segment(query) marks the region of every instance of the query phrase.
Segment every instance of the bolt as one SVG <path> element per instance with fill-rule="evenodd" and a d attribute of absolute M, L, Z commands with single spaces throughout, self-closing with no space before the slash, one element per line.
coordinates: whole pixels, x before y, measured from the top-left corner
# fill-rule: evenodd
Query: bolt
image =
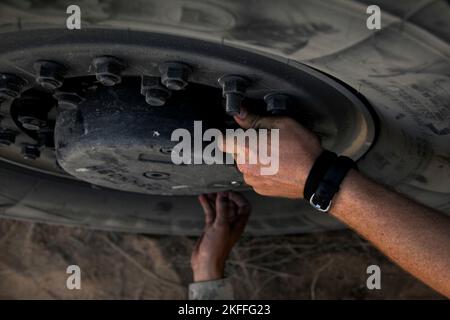
<path fill-rule="evenodd" d="M 172 93 L 161 85 L 159 78 L 155 77 L 143 76 L 141 84 L 141 94 L 145 96 L 146 103 L 152 106 L 163 106 Z"/>
<path fill-rule="evenodd" d="M 8 146 L 15 143 L 15 140 L 17 133 L 11 130 L 7 129 L 1 129 L 0 134 L 0 146 Z"/>
<path fill-rule="evenodd" d="M 145 97 L 147 104 L 148 104 L 152 106 L 163 106 L 166 102 L 170 95 L 165 91 L 158 89 L 150 89 L 152 90 L 147 90 Z"/>
<path fill-rule="evenodd" d="M 26 81 L 19 77 L 11 74 L 2 73 L 0 76 L 0 101 L 2 102 L 9 99 L 14 99 L 20 96 L 24 86 L 26 85 Z"/>
<path fill-rule="evenodd" d="M 58 100 L 58 107 L 62 110 L 76 110 L 78 106 L 83 100 L 81 96 L 76 93 L 72 92 L 58 92 L 53 95 L 54 98 Z"/>
<path fill-rule="evenodd" d="M 240 76 L 231 75 L 227 75 L 219 79 L 218 81 L 221 86 L 223 91 L 223 95 L 226 99 L 225 110 L 228 115 L 232 116 L 236 115 L 240 113 L 241 104 L 245 94 L 246 90 L 249 85 L 249 80 Z"/>
<path fill-rule="evenodd" d="M 66 67 L 56 62 L 47 60 L 39 60 L 34 63 L 34 68 L 37 74 L 36 81 L 40 86 L 49 91 L 53 91 L 62 86 L 64 81 L 64 77 L 67 71 Z"/>
<path fill-rule="evenodd" d="M 160 66 L 161 77 L 161 81 L 164 86 L 171 90 L 178 91 L 184 89 L 188 84 L 188 79 L 191 72 L 191 68 L 187 65 L 183 63 L 177 62 L 167 62 Z"/>
<path fill-rule="evenodd" d="M 96 78 L 102 85 L 107 86 L 113 86 L 117 84 L 121 83 L 121 73 L 125 68 L 125 64 L 122 60 L 115 57 L 109 56 L 102 56 L 94 59 L 92 64 L 93 64 L 95 70 Z"/>
<path fill-rule="evenodd" d="M 20 116 L 18 119 L 19 121 L 25 129 L 33 131 L 38 131 L 42 128 L 47 124 L 46 121 L 33 116 Z"/>
<path fill-rule="evenodd" d="M 264 97 L 264 101 L 266 102 L 266 111 L 273 115 L 286 115 L 288 112 L 288 108 L 289 98 L 287 95 L 279 93 L 272 93 L 270 94 L 269 94 Z"/>
<path fill-rule="evenodd" d="M 22 147 L 22 154 L 25 160 L 35 160 L 40 157 L 40 151 L 38 146 L 37 145 L 29 144 L 24 144 Z"/>

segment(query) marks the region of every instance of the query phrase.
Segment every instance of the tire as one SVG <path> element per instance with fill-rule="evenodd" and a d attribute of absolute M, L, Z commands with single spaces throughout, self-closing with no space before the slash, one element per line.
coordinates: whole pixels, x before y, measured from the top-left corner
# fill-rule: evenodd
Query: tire
<path fill-rule="evenodd" d="M 83 28 L 128 29 L 172 34 L 215 42 L 282 59 L 290 65 L 306 64 L 332 76 L 352 87 L 370 102 L 379 120 L 379 131 L 374 145 L 358 162 L 361 172 L 424 204 L 450 214 L 450 5 L 448 1 L 436 1 L 420 7 L 413 2 L 371 1 L 382 8 L 382 30 L 375 31 L 366 29 L 366 1 L 246 1 L 193 0 L 137 1 L 113 0 L 102 2 L 97 6 L 91 1 L 78 1 L 83 17 Z M 4 163 L 0 164 L 0 213 L 2 217 L 109 230 L 154 234 L 195 235 L 202 230 L 203 218 L 195 197 L 179 197 L 149 196 L 103 189 L 84 183 L 33 172 Z M 255 209 L 246 232 L 255 235 L 272 235 L 312 232 L 342 228 L 342 224 L 327 215 L 319 215 L 304 202 L 261 197 L 252 192 L 246 192 Z M 50 28 L 65 28 L 65 1 L 11 1 L 0 3 L 0 33 L 7 33 Z"/>

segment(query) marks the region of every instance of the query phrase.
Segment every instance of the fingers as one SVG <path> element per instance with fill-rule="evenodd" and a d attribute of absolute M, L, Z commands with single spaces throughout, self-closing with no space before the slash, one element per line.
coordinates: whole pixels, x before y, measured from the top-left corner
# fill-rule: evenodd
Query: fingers
<path fill-rule="evenodd" d="M 258 163 L 259 159 L 258 150 L 254 150 L 250 147 L 247 147 L 244 143 L 236 141 L 232 136 L 224 138 L 222 142 L 218 144 L 220 150 L 223 152 L 232 154 L 235 160 L 239 170 L 243 173 L 259 173 L 261 165 Z M 253 161 L 249 160 L 253 158 Z"/>
<path fill-rule="evenodd" d="M 245 143 L 238 143 L 238 141 L 236 141 L 235 136 L 225 136 L 225 140 L 223 138 L 219 140 L 217 145 L 219 149 L 223 152 L 232 154 L 236 160 L 236 155 L 243 156 L 245 160 L 246 159 L 248 154 L 248 151 L 246 147 Z"/>
<path fill-rule="evenodd" d="M 215 225 L 219 226 L 223 226 L 228 224 L 229 205 L 229 201 L 227 197 L 226 193 L 221 192 L 217 194 L 216 201 L 216 214 Z"/>
<path fill-rule="evenodd" d="M 215 197 L 215 210 L 212 206 L 208 198 L 213 198 L 213 195 L 202 195 L 198 197 L 205 213 L 205 222 L 207 226 L 213 224 L 218 227 L 229 226 L 233 228 L 233 236 L 239 237 L 245 228 L 251 209 L 250 203 L 248 201 L 242 194 L 234 192 L 220 192 Z"/>
<path fill-rule="evenodd" d="M 221 151 L 232 155 L 237 163 L 240 171 L 245 172 L 252 169 L 259 170 L 259 154 L 258 145 L 255 145 L 250 142 L 246 143 L 248 139 L 240 139 L 233 135 L 226 135 L 225 137 L 221 137 L 218 142 L 218 146 Z M 282 127 L 285 120 L 281 118 L 271 117 L 260 117 L 249 112 L 243 107 L 240 109 L 244 112 L 235 117 L 236 122 L 244 129 L 255 128 L 253 129 L 266 128 L 268 129 Z M 269 151 L 271 147 L 270 135 L 267 142 Z M 258 132 L 256 136 L 258 138 Z"/>
<path fill-rule="evenodd" d="M 215 193 L 207 193 L 209 194 L 205 194 L 208 199 L 213 202 L 215 202 L 215 200 L 217 196 L 217 194 Z"/>
<path fill-rule="evenodd" d="M 234 222 L 232 231 L 233 233 L 233 238 L 236 242 L 245 229 L 250 215 L 251 209 L 250 203 L 248 201 L 242 194 L 235 192 L 230 192 L 229 195 L 230 200 L 238 207 L 236 218 Z"/>
<path fill-rule="evenodd" d="M 206 195 L 203 194 L 198 197 L 198 198 L 201 205 L 205 214 L 205 225 L 207 226 L 211 225 L 214 221 L 215 215 L 215 211 Z"/>
<path fill-rule="evenodd" d="M 215 193 L 209 193 L 207 194 L 206 195 L 206 196 L 209 200 L 209 202 L 211 206 L 214 210 L 214 213 L 216 208 L 215 205 L 217 194 Z"/>
<path fill-rule="evenodd" d="M 229 205 L 228 216 L 228 222 L 231 226 L 234 223 L 237 218 L 238 212 L 238 208 L 236 204 L 229 199 L 228 200 Z"/>
<path fill-rule="evenodd" d="M 241 111 L 239 115 L 234 116 L 235 121 L 243 128 L 245 129 L 254 128 L 254 129 L 265 128 L 269 129 L 272 128 L 273 123 L 275 119 L 276 118 L 270 117 L 259 117 L 256 115 L 249 112 L 245 107 L 241 107 Z"/>
<path fill-rule="evenodd" d="M 237 206 L 238 210 L 238 215 L 243 214 L 249 214 L 251 210 L 251 208 L 250 204 L 246 198 L 241 194 L 236 192 L 229 192 L 229 199 Z"/>

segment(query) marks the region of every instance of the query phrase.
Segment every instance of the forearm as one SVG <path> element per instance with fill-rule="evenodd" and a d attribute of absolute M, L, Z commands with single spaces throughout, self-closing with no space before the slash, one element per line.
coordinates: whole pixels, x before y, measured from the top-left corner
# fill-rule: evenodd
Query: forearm
<path fill-rule="evenodd" d="M 331 213 L 370 241 L 389 257 L 405 269 L 437 290 L 450 297 L 450 218 L 415 203 L 373 182 L 352 170 L 344 180 L 338 193 L 333 201 Z M 238 168 L 244 175 L 245 182 L 261 195 L 296 199 L 304 194 L 303 187 L 319 154 L 323 151 L 318 138 L 311 132 L 300 125 L 294 119 L 279 117 L 260 117 L 244 109 L 244 113 L 234 117 L 236 121 L 244 129 L 275 128 L 279 129 L 279 143 L 274 145 L 279 149 L 279 171 L 273 176 L 260 175 L 262 165 L 238 164 Z M 247 156 L 249 149 L 234 143 L 227 143 L 222 149 L 236 155 Z"/>
<path fill-rule="evenodd" d="M 355 171 L 351 171 L 343 182 L 340 191 L 336 197 L 332 207 L 332 214 L 345 223 L 375 245 L 385 254 L 407 271 L 450 298 L 450 218 L 407 199 L 394 192 L 390 191 L 366 178 Z"/>

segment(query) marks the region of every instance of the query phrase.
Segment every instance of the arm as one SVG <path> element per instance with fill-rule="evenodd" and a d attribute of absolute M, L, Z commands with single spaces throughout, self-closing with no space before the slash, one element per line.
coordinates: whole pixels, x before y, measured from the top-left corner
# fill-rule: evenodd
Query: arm
<path fill-rule="evenodd" d="M 407 271 L 446 296 L 450 298 L 450 218 L 414 202 L 371 181 L 355 171 L 351 171 L 344 180 L 340 191 L 335 198 L 331 213 L 371 242 L 387 256 Z"/>
<path fill-rule="evenodd" d="M 191 256 L 191 265 L 193 272 L 194 283 L 189 286 L 189 298 L 193 300 L 216 300 L 233 299 L 233 291 L 230 282 L 224 278 L 225 263 L 233 247 L 243 232 L 247 223 L 251 210 L 250 205 L 246 199 L 240 194 L 235 192 L 222 192 L 217 194 L 201 195 L 199 200 L 205 214 L 205 228 L 203 233 L 196 245 Z"/>
<path fill-rule="evenodd" d="M 341 220 L 372 243 L 391 259 L 413 275 L 450 298 L 450 218 L 444 215 L 420 205 L 372 181 L 355 171 L 350 171 L 341 185 L 341 189 L 333 200 L 331 214 Z M 243 173 L 246 183 L 252 186 L 256 192 L 265 195 L 298 199 L 303 197 L 303 188 L 310 170 L 315 160 L 322 151 L 318 138 L 309 131 L 290 118 L 257 118 L 245 110 L 234 119 L 244 128 L 278 128 L 280 132 L 279 146 L 280 154 L 278 173 L 272 176 L 259 176 L 260 165 L 238 164 L 239 170 Z M 239 147 L 230 142 L 225 142 L 221 149 L 225 151 L 248 153 L 249 151 Z"/>

